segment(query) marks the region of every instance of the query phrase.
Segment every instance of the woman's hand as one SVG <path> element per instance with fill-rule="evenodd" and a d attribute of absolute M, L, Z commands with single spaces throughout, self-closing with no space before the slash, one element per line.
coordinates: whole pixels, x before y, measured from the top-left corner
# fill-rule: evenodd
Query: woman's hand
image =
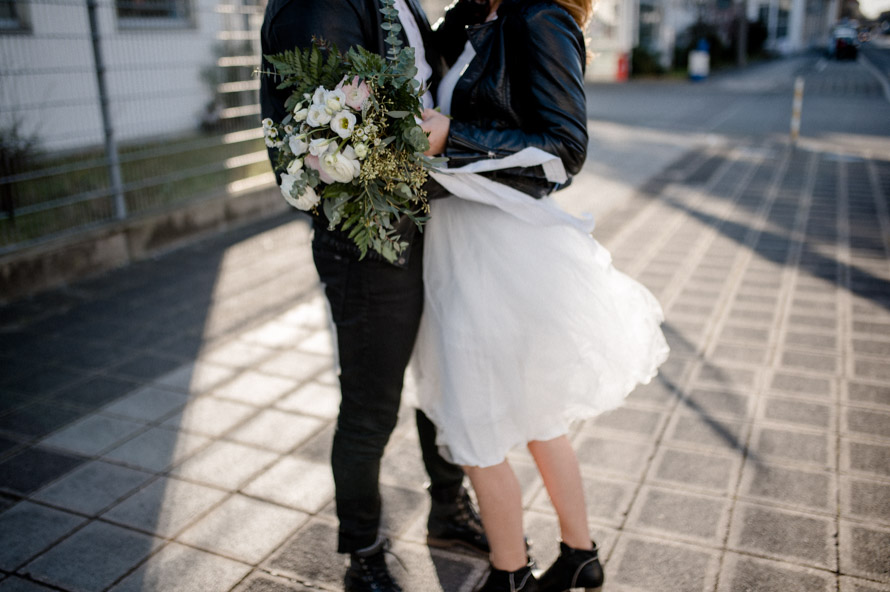
<path fill-rule="evenodd" d="M 450 128 L 450 119 L 439 112 L 432 109 L 425 109 L 422 114 L 423 119 L 421 123 L 421 127 L 428 135 L 430 145 L 430 149 L 424 153 L 429 156 L 436 155 L 443 153 L 445 149 Z"/>

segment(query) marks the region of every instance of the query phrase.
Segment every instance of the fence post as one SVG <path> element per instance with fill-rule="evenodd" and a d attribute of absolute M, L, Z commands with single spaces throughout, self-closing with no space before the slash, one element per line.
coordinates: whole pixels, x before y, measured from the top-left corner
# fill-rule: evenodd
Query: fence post
<path fill-rule="evenodd" d="M 127 205 L 124 197 L 122 176 L 117 146 L 114 135 L 110 112 L 110 105 L 105 76 L 105 69 L 103 55 L 101 49 L 101 38 L 97 12 L 98 0 L 87 0 L 87 6 L 97 82 L 105 143 L 105 149 L 110 179 L 112 195 L 114 196 L 115 216 L 119 219 L 125 218 L 127 214 Z"/>

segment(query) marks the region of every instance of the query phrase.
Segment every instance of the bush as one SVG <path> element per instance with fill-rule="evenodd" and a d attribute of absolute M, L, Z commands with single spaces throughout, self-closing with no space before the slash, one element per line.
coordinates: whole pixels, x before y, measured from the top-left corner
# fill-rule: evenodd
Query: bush
<path fill-rule="evenodd" d="M 660 63 L 658 54 L 650 51 L 642 47 L 636 47 L 632 49 L 631 60 L 631 76 L 646 76 L 661 75 L 665 73 L 665 70 Z"/>

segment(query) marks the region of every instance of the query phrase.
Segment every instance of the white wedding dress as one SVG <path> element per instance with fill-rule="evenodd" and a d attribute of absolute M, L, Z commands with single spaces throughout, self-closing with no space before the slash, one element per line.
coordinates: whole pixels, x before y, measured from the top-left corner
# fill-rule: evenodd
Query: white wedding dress
<path fill-rule="evenodd" d="M 455 195 L 431 203 L 431 217 L 425 228 L 424 265 L 425 305 L 412 365 L 417 383 L 417 404 L 438 427 L 437 441 L 444 456 L 461 465 L 488 466 L 500 463 L 511 448 L 535 440 L 548 440 L 567 433 L 571 422 L 618 407 L 637 384 L 650 382 L 669 350 L 659 326 L 664 318 L 660 305 L 644 286 L 613 268 L 609 253 L 589 235 L 593 223 L 569 216 L 550 198 L 537 200 L 472 173 L 436 173 L 435 177 Z M 466 50 L 440 86 L 440 105 L 450 110 L 450 96 L 457 79 L 474 55 L 469 43 Z M 538 150 L 525 150 L 517 158 L 530 158 L 565 177 L 560 161 Z M 514 166 L 509 159 L 504 164 L 485 160 L 479 167 Z"/>

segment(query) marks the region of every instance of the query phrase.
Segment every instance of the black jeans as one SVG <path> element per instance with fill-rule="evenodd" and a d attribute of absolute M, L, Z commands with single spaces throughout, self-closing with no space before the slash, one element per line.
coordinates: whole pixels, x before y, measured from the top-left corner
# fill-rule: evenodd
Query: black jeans
<path fill-rule="evenodd" d="M 372 545 L 377 537 L 381 513 L 381 502 L 378 485 L 381 456 L 397 420 L 405 370 L 412 352 L 423 308 L 422 241 L 419 236 L 406 268 L 398 268 L 381 261 L 367 259 L 360 261 L 346 254 L 339 254 L 315 242 L 312 247 L 315 264 L 329 301 L 337 332 L 340 368 L 341 404 L 333 443 L 332 458 L 337 514 L 340 522 L 338 552 L 347 553 Z M 453 491 L 455 496 L 461 485 L 463 476 L 462 468 L 447 462 L 439 456 L 435 442 L 435 430 L 431 422 L 418 410 L 417 418 L 420 443 L 433 494 Z"/>

